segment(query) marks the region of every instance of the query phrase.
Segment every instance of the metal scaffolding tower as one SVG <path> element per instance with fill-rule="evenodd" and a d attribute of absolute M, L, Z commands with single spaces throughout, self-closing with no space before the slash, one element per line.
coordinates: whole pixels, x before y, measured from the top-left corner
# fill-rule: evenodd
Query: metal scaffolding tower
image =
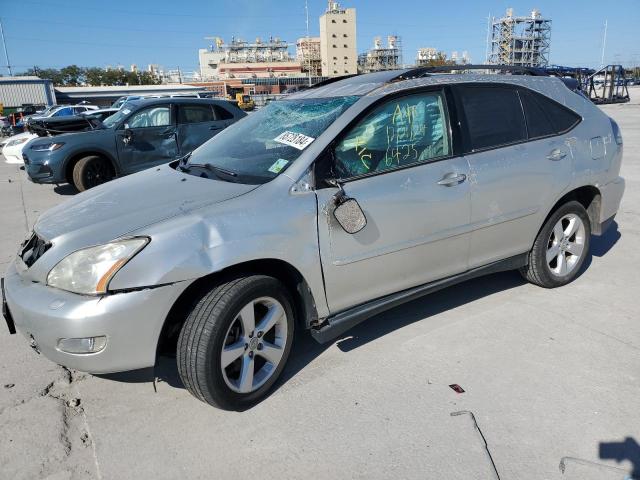
<path fill-rule="evenodd" d="M 402 51 L 402 44 L 401 37 L 396 35 L 391 35 L 387 37 L 387 47 L 383 46 L 381 37 L 374 37 L 374 47 L 366 52 L 358 55 L 358 69 L 360 73 L 367 73 L 385 70 L 390 70 L 402 68 L 403 64 Z"/>
<path fill-rule="evenodd" d="M 533 10 L 529 17 L 517 17 L 513 15 L 513 8 L 508 8 L 505 17 L 497 19 L 493 18 L 491 24 L 491 51 L 487 60 L 489 64 L 541 67 L 547 66 L 549 62 L 551 27 L 551 20 L 542 18 L 539 11 Z"/>

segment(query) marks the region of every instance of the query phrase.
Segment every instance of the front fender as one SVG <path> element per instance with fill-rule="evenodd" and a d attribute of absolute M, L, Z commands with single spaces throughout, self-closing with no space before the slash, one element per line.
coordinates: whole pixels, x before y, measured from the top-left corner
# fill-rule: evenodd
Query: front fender
<path fill-rule="evenodd" d="M 320 264 L 317 230 L 317 204 L 315 193 L 292 195 L 287 192 L 282 199 L 267 193 L 274 188 L 259 188 L 250 194 L 165 221 L 134 233 L 149 236 L 152 242 L 115 275 L 109 286 L 110 291 L 159 285 L 188 280 L 194 280 L 242 263 L 258 260 L 278 260 L 288 263 L 300 272 L 311 289 L 320 317 L 328 314 Z M 273 181 L 268 186 L 282 182 Z"/>

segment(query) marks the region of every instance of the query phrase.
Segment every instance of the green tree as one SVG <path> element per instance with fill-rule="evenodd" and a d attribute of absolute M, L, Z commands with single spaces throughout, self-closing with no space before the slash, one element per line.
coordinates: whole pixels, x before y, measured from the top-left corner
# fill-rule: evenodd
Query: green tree
<path fill-rule="evenodd" d="M 60 72 L 65 86 L 76 86 L 80 85 L 84 83 L 84 69 L 75 65 L 71 65 L 61 69 Z"/>
<path fill-rule="evenodd" d="M 95 86 L 99 86 L 105 83 L 105 77 L 104 73 L 105 73 L 104 69 L 97 67 L 91 67 L 85 69 L 85 80 L 88 85 Z"/>

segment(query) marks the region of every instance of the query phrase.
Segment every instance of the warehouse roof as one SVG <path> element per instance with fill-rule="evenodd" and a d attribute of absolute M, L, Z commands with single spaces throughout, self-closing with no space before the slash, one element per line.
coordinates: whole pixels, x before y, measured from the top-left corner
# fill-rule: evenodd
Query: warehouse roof
<path fill-rule="evenodd" d="M 36 76 L 12 76 L 10 77 L 0 76 L 0 82 L 22 83 L 43 82 L 50 82 L 51 80 L 46 79 L 42 79 Z"/>

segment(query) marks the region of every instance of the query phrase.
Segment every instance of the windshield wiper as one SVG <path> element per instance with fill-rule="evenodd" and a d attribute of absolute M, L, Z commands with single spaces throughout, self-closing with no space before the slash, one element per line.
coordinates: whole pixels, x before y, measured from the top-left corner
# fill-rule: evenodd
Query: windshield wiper
<path fill-rule="evenodd" d="M 238 175 L 236 172 L 219 167 L 214 165 L 210 163 L 204 163 L 200 164 L 196 163 L 189 163 L 183 166 L 186 170 L 194 167 L 197 168 L 201 168 L 212 171 L 217 174 L 219 173 L 233 177 L 237 177 Z"/>
<path fill-rule="evenodd" d="M 188 153 L 180 159 L 177 168 L 184 172 L 188 171 L 192 168 L 202 168 L 214 172 L 219 178 L 221 174 L 226 175 L 232 177 L 238 177 L 238 173 L 214 165 L 210 163 L 188 163 L 189 158 L 191 157 L 191 153 Z"/>

